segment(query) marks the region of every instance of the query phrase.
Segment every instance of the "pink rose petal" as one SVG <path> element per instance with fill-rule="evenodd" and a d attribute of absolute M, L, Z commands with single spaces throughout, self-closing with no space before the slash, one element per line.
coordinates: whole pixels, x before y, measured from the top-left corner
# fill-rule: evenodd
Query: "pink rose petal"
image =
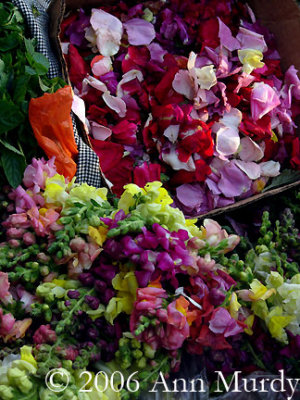
<path fill-rule="evenodd" d="M 118 52 L 122 36 L 123 30 L 122 23 L 119 19 L 112 15 L 102 10 L 98 9 L 92 9 L 92 13 L 90 21 L 93 28 L 96 34 L 97 38 L 97 46 L 100 53 L 104 56 L 110 56 L 114 55 Z"/>
<path fill-rule="evenodd" d="M 85 124 L 86 115 L 85 110 L 85 104 L 83 100 L 81 98 L 74 94 L 73 99 L 72 106 L 72 110 L 82 123 Z"/>
<path fill-rule="evenodd" d="M 254 162 L 247 162 L 239 160 L 234 160 L 233 162 L 252 180 L 258 179 L 259 178 L 261 174 L 261 170 L 260 165 L 259 165 Z"/>
<path fill-rule="evenodd" d="M 236 88 L 234 89 L 234 93 L 239 93 L 239 90 L 244 87 L 248 87 L 255 79 L 255 77 L 251 75 L 247 74 L 243 72 L 239 77 L 238 75 L 238 84 Z"/>
<path fill-rule="evenodd" d="M 82 90 L 84 93 L 88 91 L 87 90 L 85 87 L 85 86 L 89 85 L 102 92 L 106 92 L 107 90 L 107 88 L 105 84 L 99 80 L 91 76 L 89 76 L 83 80 L 83 88 Z"/>
<path fill-rule="evenodd" d="M 115 111 L 121 118 L 125 117 L 126 113 L 126 103 L 121 98 L 110 95 L 111 94 L 107 91 L 108 92 L 103 93 L 102 97 L 108 107 Z"/>
<path fill-rule="evenodd" d="M 221 118 L 218 124 L 219 127 L 216 133 L 216 149 L 220 154 L 224 156 L 228 156 L 234 154 L 238 150 L 240 143 L 240 138 L 238 128 L 242 118 L 242 114 L 237 108 L 232 108 L 230 111 L 224 114 L 223 118 Z"/>
<path fill-rule="evenodd" d="M 286 71 L 285 76 L 285 83 L 292 86 L 292 93 L 294 97 L 298 100 L 300 100 L 300 81 L 298 76 L 297 73 L 298 72 L 296 68 L 293 65 Z"/>
<path fill-rule="evenodd" d="M 4 336 L 3 337 L 9 334 L 9 333 L 13 328 L 15 323 L 15 319 L 12 314 L 8 313 L 7 314 L 3 314 L 3 310 L 0 308 L 0 336 Z"/>
<path fill-rule="evenodd" d="M 280 163 L 272 160 L 268 160 L 270 161 L 260 163 L 261 173 L 262 176 L 270 177 L 274 177 L 279 175 L 280 173 Z"/>
<path fill-rule="evenodd" d="M 178 170 L 182 169 L 188 171 L 194 171 L 195 169 L 195 165 L 192 157 L 191 156 L 187 162 L 181 162 L 178 157 L 178 155 L 176 151 L 176 146 L 172 145 L 170 149 L 164 150 L 162 152 L 162 158 L 164 162 L 171 166 L 174 170 Z"/>
<path fill-rule="evenodd" d="M 258 82 L 260 83 L 256 83 L 251 93 L 251 114 L 254 121 L 261 119 L 261 118 L 279 105 L 280 105 L 280 100 L 278 96 L 272 87 L 262 82 Z"/>
<path fill-rule="evenodd" d="M 254 142 L 251 138 L 247 137 L 245 137 L 241 139 L 241 149 L 239 153 L 239 156 L 242 161 L 249 161 L 247 162 L 254 161 L 259 161 L 264 155 L 264 153 L 260 146 Z"/>
<path fill-rule="evenodd" d="M 197 87 L 195 84 L 195 82 L 191 77 L 190 73 L 186 70 L 181 70 L 176 73 L 176 74 L 173 81 L 172 86 L 175 91 L 185 96 L 190 100 L 191 100 L 195 97 L 196 93 Z"/>
<path fill-rule="evenodd" d="M 220 128 L 217 133 L 216 140 L 216 150 L 221 154 L 225 156 L 228 156 L 233 154 L 238 150 L 240 143 L 240 139 L 238 130 L 235 128 L 227 126 Z"/>
<path fill-rule="evenodd" d="M 105 140 L 112 135 L 112 130 L 104 126 L 92 121 L 91 124 L 91 129 L 94 139 L 101 140 Z"/>
<path fill-rule="evenodd" d="M 93 64 L 92 71 L 94 75 L 99 76 L 103 75 L 111 71 L 112 67 L 111 57 L 103 57 L 102 59 Z"/>
<path fill-rule="evenodd" d="M 168 138 L 170 142 L 174 143 L 176 142 L 178 137 L 179 131 L 180 126 L 178 125 L 171 125 L 165 130 L 163 135 Z"/>
<path fill-rule="evenodd" d="M 132 69 L 124 74 L 122 78 L 119 82 L 117 88 L 117 96 L 119 97 L 123 97 L 124 95 L 124 93 L 122 89 L 122 85 L 128 82 L 132 81 L 136 79 L 140 82 L 142 82 L 144 78 L 142 72 L 138 70 L 134 69 Z"/>

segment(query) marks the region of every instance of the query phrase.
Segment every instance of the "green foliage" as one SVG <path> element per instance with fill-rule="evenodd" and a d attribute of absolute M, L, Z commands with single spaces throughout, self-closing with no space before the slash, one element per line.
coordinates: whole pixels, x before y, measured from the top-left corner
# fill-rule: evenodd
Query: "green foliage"
<path fill-rule="evenodd" d="M 10 2 L 0 2 L 0 160 L 1 176 L 0 181 L 1 187 L 8 182 L 13 188 L 20 184 L 27 163 L 34 157 L 42 154 L 32 133 L 28 118 L 28 108 L 30 99 L 41 96 L 45 92 L 53 93 L 60 87 L 65 86 L 65 82 L 60 78 L 48 79 L 47 74 L 49 67 L 49 62 L 46 57 L 36 51 L 36 40 L 25 38 L 25 24 L 22 16 L 16 7 Z"/>

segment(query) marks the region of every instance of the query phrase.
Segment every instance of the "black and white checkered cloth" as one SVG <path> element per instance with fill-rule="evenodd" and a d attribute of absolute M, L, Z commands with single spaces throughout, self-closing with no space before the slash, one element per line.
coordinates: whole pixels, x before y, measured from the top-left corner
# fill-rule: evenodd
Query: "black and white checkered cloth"
<path fill-rule="evenodd" d="M 48 58 L 50 65 L 48 76 L 52 78 L 57 76 L 61 76 L 61 68 L 59 62 L 51 48 L 48 32 L 49 21 L 49 17 L 47 13 L 47 9 L 52 0 L 12 0 L 13 4 L 18 7 L 24 18 L 30 31 L 32 37 L 37 39 L 37 50 Z M 103 184 L 99 168 L 99 163 L 97 155 L 93 151 L 81 138 L 78 133 L 74 116 L 72 117 L 75 139 L 79 153 L 77 163 L 76 181 L 79 183 L 85 182 L 90 185 L 97 187 L 103 186 Z M 34 12 L 35 9 L 39 12 Z"/>

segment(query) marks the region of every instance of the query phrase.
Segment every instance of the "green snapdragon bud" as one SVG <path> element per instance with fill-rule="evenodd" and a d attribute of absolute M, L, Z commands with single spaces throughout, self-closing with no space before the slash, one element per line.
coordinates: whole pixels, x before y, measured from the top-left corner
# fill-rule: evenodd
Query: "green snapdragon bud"
<path fill-rule="evenodd" d="M 13 399 L 13 395 L 11 387 L 4 385 L 0 385 L 0 399 L 3 400 L 11 400 Z"/>
<path fill-rule="evenodd" d="M 64 216 L 66 217 L 61 217 L 59 220 L 60 223 L 64 225 L 68 225 L 68 224 L 72 223 L 72 217 L 70 216 Z"/>
<path fill-rule="evenodd" d="M 122 337 L 119 341 L 119 345 L 120 347 L 127 346 L 128 346 L 129 342 L 129 339 L 124 337 Z"/>
<path fill-rule="evenodd" d="M 101 222 L 99 216 L 95 215 L 93 215 L 89 217 L 88 220 L 89 225 L 94 226 L 92 227 L 96 227 L 100 226 Z"/>
<path fill-rule="evenodd" d="M 149 344 L 145 343 L 143 343 L 143 346 L 144 354 L 147 358 L 154 359 L 156 351 L 156 350 L 153 349 Z"/>
<path fill-rule="evenodd" d="M 42 400 L 55 400 L 62 399 L 61 397 L 57 398 L 59 397 L 53 392 L 48 389 L 44 388 L 42 388 L 39 392 L 39 399 Z"/>
<path fill-rule="evenodd" d="M 19 370 L 21 369 L 15 368 L 9 368 L 7 372 L 7 376 L 10 384 L 18 388 L 21 392 L 25 394 L 29 392 L 32 389 L 33 385 L 32 383 L 27 376 L 26 372 Z"/>
<path fill-rule="evenodd" d="M 132 348 L 139 349 L 141 348 L 141 344 L 138 340 L 134 339 L 132 339 L 130 343 L 131 347 Z"/>
<path fill-rule="evenodd" d="M 71 389 L 67 389 L 64 393 L 63 396 L 63 400 L 78 400 L 78 396 L 75 394 L 74 393 Z M 84 398 L 82 399 L 84 400 Z"/>
<path fill-rule="evenodd" d="M 72 290 L 79 288 L 81 285 L 80 281 L 76 280 L 66 280 L 66 282 L 64 287 L 66 290 L 70 290 L 74 289 Z"/>
<path fill-rule="evenodd" d="M 47 302 L 51 302 L 54 301 L 55 297 L 54 293 L 52 293 L 52 289 L 56 288 L 55 284 L 48 282 L 38 286 L 36 290 L 36 294 L 40 297 L 44 298 Z"/>
<path fill-rule="evenodd" d="M 74 230 L 73 226 L 69 225 L 66 229 L 68 232 L 68 234 L 71 239 L 75 237 L 75 228 Z"/>
<path fill-rule="evenodd" d="M 143 352 L 141 350 L 137 349 L 133 351 L 132 354 L 135 359 L 139 359 L 143 356 Z"/>
<path fill-rule="evenodd" d="M 72 370 L 72 361 L 70 360 L 63 360 L 62 363 L 63 368 L 67 369 L 68 370 Z"/>
<path fill-rule="evenodd" d="M 137 361 L 137 365 L 139 369 L 143 369 L 146 368 L 147 364 L 147 359 L 144 357 L 141 358 Z"/>
<path fill-rule="evenodd" d="M 50 322 L 52 319 L 52 312 L 50 309 L 46 311 L 45 310 L 44 317 L 47 322 Z"/>
<path fill-rule="evenodd" d="M 42 265 L 40 268 L 40 272 L 43 277 L 47 276 L 50 272 L 49 267 L 46 265 Z"/>

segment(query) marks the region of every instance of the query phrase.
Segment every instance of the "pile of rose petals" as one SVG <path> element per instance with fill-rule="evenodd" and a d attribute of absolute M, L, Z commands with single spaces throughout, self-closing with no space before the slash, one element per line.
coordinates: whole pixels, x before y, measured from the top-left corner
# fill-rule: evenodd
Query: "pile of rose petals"
<path fill-rule="evenodd" d="M 68 16 L 62 23 L 62 44 L 75 94 L 73 110 L 88 127 L 93 148 L 98 155 L 103 172 L 113 185 L 112 190 L 120 197 L 125 184 L 133 182 L 142 187 L 147 181 L 161 180 L 172 195 L 177 206 L 190 216 L 199 215 L 214 209 L 232 204 L 239 200 L 261 192 L 283 169 L 300 169 L 300 146 L 294 121 L 300 113 L 300 83 L 296 69 L 292 66 L 283 74 L 273 36 L 257 22 L 251 8 L 236 1 L 214 0 L 184 1 L 152 1 L 130 7 L 121 1 L 117 6 L 104 6 L 100 9 L 81 10 Z"/>

